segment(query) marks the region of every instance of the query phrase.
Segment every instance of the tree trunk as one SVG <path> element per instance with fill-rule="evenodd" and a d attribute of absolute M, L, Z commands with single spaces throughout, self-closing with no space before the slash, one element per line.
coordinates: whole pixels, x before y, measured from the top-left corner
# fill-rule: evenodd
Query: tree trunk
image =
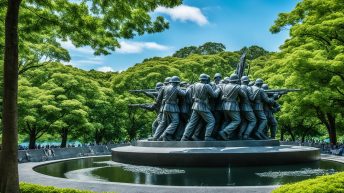
<path fill-rule="evenodd" d="M 0 192 L 5 193 L 19 193 L 18 164 L 18 141 L 17 118 L 17 105 L 18 83 L 18 24 L 19 8 L 21 1 L 19 0 L 8 0 L 7 10 L 5 24 L 5 39 L 4 62 L 4 76 L 3 99 L 3 117 L 2 124 L 3 122 L 2 144 L 2 154 L 0 162 L 0 179 L 1 187 Z"/>
<path fill-rule="evenodd" d="M 68 129 L 62 129 L 61 136 L 61 145 L 60 146 L 61 148 L 65 148 L 67 144 L 68 133 Z"/>
<path fill-rule="evenodd" d="M 290 126 L 287 126 L 286 128 L 292 139 L 292 141 L 295 141 L 295 136 L 292 131 Z"/>
<path fill-rule="evenodd" d="M 280 137 L 280 141 L 284 141 L 284 132 L 285 132 L 282 126 L 280 132 L 281 133 Z"/>
<path fill-rule="evenodd" d="M 330 143 L 332 146 L 337 144 L 336 130 L 335 117 L 335 116 L 330 113 L 325 114 L 327 115 L 328 125 L 328 130 L 330 141 Z"/>
<path fill-rule="evenodd" d="M 97 145 L 99 145 L 103 138 L 103 135 L 104 131 L 100 130 L 98 132 L 98 129 L 95 133 L 95 141 Z"/>
<path fill-rule="evenodd" d="M 29 149 L 35 149 L 36 143 L 36 134 L 35 130 L 32 131 L 31 129 L 29 136 Z"/>
<path fill-rule="evenodd" d="M 335 117 L 336 116 L 330 113 L 325 113 L 320 110 L 320 108 L 315 108 L 317 113 L 317 115 L 321 122 L 322 123 L 326 126 L 329 135 L 330 141 L 330 145 L 332 146 L 337 144 L 336 129 L 336 125 L 335 121 L 336 121 Z"/>

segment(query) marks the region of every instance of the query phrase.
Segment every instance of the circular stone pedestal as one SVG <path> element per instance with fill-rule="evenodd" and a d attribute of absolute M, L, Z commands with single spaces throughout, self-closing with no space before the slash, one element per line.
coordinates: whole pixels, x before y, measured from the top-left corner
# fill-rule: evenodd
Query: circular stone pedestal
<path fill-rule="evenodd" d="M 129 164 L 155 166 L 184 167 L 192 166 L 196 167 L 225 167 L 231 165 L 266 165 L 287 164 L 291 164 L 315 161 L 320 160 L 320 151 L 318 148 L 299 146 L 281 146 L 277 140 L 272 140 L 218 141 L 178 141 L 156 142 L 142 140 L 131 146 L 118 147 L 112 149 L 112 160 L 116 162 Z"/>

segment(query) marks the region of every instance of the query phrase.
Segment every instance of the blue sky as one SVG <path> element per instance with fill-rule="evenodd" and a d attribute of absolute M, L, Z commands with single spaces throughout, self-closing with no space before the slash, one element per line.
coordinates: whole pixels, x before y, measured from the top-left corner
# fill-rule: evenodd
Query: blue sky
<path fill-rule="evenodd" d="M 162 15 L 170 22 L 170 28 L 164 32 L 153 34 L 138 36 L 133 39 L 121 41 L 122 48 L 107 56 L 93 56 L 90 47 L 76 48 L 69 42 L 64 42 L 63 46 L 69 50 L 72 58 L 70 62 L 73 66 L 86 70 L 94 69 L 102 71 L 120 71 L 125 70 L 130 67 L 146 58 L 157 56 L 161 57 L 171 55 L 177 50 L 183 47 L 193 45 L 197 46 L 209 41 L 223 43 L 229 51 L 233 51 L 238 50 L 245 46 L 257 45 L 271 51 L 278 51 L 278 47 L 288 38 L 288 31 L 284 31 L 278 34 L 270 34 L 269 29 L 278 15 L 278 13 L 291 11 L 295 6 L 299 0 L 184 0 L 183 5 L 170 9 L 160 7 L 153 12 L 151 16 Z"/>

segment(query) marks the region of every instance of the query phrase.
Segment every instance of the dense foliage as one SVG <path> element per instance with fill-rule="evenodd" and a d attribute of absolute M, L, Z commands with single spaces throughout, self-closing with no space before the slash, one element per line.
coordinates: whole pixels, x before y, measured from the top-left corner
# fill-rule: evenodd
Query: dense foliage
<path fill-rule="evenodd" d="M 211 42 L 207 42 L 202 45 L 197 47 L 195 46 L 188 46 L 180 49 L 175 52 L 172 56 L 174 57 L 185 58 L 192 54 L 198 54 L 203 55 L 216 54 L 225 51 L 226 47 L 221 43 Z"/>
<path fill-rule="evenodd" d="M 291 193 L 289 192 L 298 193 L 319 193 L 317 192 L 326 193 L 340 193 L 344 192 L 344 174 L 343 172 L 335 174 L 317 177 L 315 179 L 311 179 L 291 184 L 284 185 L 272 191 L 272 193 Z"/>
<path fill-rule="evenodd" d="M 326 129 L 332 144 L 337 143 L 337 132 L 342 133 L 343 128 L 344 102 L 344 29 L 343 25 L 344 21 L 344 3 L 340 0 L 303 0 L 297 4 L 294 10 L 289 13 L 281 13 L 275 23 L 271 28 L 271 32 L 276 33 L 290 26 L 290 38 L 281 47 L 281 52 L 275 54 L 268 58 L 257 63 L 257 64 L 265 67 L 255 72 L 265 76 L 269 82 L 287 87 L 295 87 L 302 88 L 304 92 L 296 94 L 292 94 L 285 98 L 285 103 L 283 107 L 283 114 L 281 118 L 287 127 L 293 127 L 308 133 L 314 133 L 314 128 L 321 126 Z"/>

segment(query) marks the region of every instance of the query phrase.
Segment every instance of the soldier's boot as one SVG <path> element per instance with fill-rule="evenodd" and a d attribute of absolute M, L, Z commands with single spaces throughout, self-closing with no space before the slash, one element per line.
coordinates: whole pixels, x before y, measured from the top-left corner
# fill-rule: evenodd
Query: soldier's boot
<path fill-rule="evenodd" d="M 203 141 L 201 138 L 195 135 L 193 135 L 192 138 L 193 141 Z"/>
<path fill-rule="evenodd" d="M 242 140 L 249 140 L 249 136 L 247 135 L 243 135 L 242 138 Z"/>
<path fill-rule="evenodd" d="M 209 137 L 205 137 L 205 141 L 216 141 L 216 139 L 212 137 L 208 136 Z"/>
<path fill-rule="evenodd" d="M 259 132 L 258 133 L 257 131 L 258 135 L 260 135 L 260 137 L 264 140 L 268 140 L 270 138 L 263 133 Z"/>
<path fill-rule="evenodd" d="M 265 138 L 261 137 L 261 136 L 259 132 L 255 132 L 254 134 L 254 138 L 255 137 L 260 140 L 263 140 Z"/>
<path fill-rule="evenodd" d="M 146 140 L 151 141 L 157 141 L 157 139 L 153 137 L 150 137 Z"/>
<path fill-rule="evenodd" d="M 223 140 L 227 140 L 228 138 L 225 132 L 223 131 L 221 131 L 218 133 L 221 139 Z"/>
<path fill-rule="evenodd" d="M 163 136 L 161 136 L 155 141 L 163 141 Z"/>
<path fill-rule="evenodd" d="M 162 138 L 163 138 L 163 141 L 173 141 L 173 136 L 169 134 L 164 134 Z"/>
<path fill-rule="evenodd" d="M 271 134 L 271 139 L 275 139 L 276 137 L 277 125 L 273 125 L 271 128 L 271 132 L 270 130 Z"/>
<path fill-rule="evenodd" d="M 181 138 L 181 141 L 190 141 L 190 139 L 188 137 L 184 136 Z"/>

